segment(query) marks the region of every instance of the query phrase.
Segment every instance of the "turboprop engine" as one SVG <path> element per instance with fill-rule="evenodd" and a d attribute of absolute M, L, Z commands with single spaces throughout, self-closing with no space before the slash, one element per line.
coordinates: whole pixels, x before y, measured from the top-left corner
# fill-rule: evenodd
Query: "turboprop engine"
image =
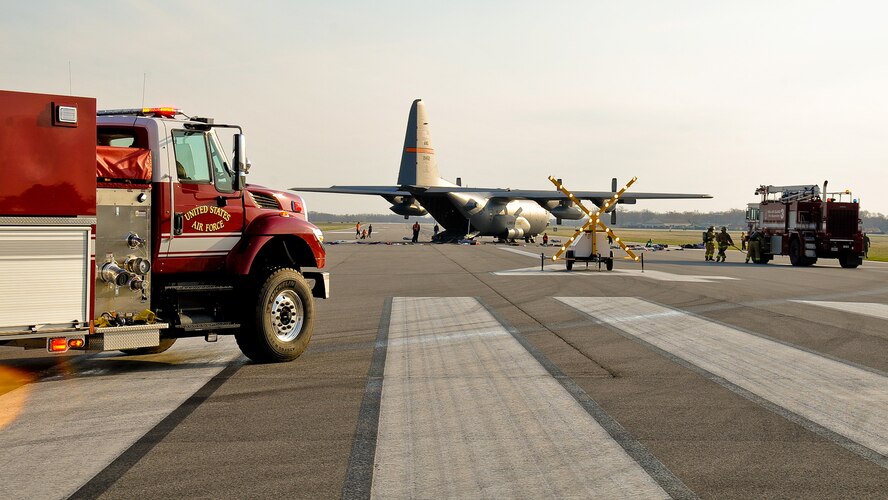
<path fill-rule="evenodd" d="M 427 214 L 427 212 L 412 196 L 396 196 L 389 199 L 392 204 L 392 206 L 388 208 L 393 212 L 406 218 L 410 216 L 423 216 Z"/>
<path fill-rule="evenodd" d="M 559 225 L 562 219 L 575 220 L 581 219 L 586 214 L 569 200 L 550 200 L 543 202 L 539 202 L 539 204 L 556 218 Z"/>
<path fill-rule="evenodd" d="M 502 238 L 507 239 L 513 239 L 524 238 L 526 234 L 530 233 L 531 226 L 528 220 L 522 216 L 502 215 L 497 215 L 493 217 L 493 226 L 501 229 Z"/>

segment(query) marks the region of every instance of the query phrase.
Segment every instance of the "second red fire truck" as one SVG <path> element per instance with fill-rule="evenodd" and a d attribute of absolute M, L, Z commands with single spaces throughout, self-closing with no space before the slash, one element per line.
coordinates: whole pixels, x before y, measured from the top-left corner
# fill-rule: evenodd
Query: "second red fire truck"
<path fill-rule="evenodd" d="M 767 263 L 776 255 L 788 255 L 793 266 L 811 266 L 820 258 L 837 258 L 842 268 L 855 268 L 861 265 L 864 255 L 864 239 L 858 201 L 852 198 L 850 190 L 827 194 L 827 182 L 823 183 L 822 192 L 819 185 L 761 186 L 754 193 L 761 196 L 761 202 L 748 205 L 746 217 L 750 236 L 758 232 L 761 236 L 761 255 L 756 263 Z"/>

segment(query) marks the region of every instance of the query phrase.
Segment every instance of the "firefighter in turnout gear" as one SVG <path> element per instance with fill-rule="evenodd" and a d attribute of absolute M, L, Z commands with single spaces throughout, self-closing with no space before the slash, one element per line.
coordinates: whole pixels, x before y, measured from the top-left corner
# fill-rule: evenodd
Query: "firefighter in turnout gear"
<path fill-rule="evenodd" d="M 759 263 L 761 259 L 761 249 L 763 237 L 762 232 L 755 230 L 748 235 L 747 254 L 745 262 L 748 263 L 751 259 L 753 263 Z"/>
<path fill-rule="evenodd" d="M 729 246 L 733 246 L 734 244 L 731 237 L 727 232 L 725 227 L 723 226 L 720 233 L 716 236 L 716 240 L 718 244 L 718 254 L 716 258 L 716 262 L 725 262 L 726 258 L 725 252 Z"/>
<path fill-rule="evenodd" d="M 705 261 L 710 261 L 714 260 L 713 255 L 714 255 L 715 243 L 716 235 L 713 226 L 710 226 L 707 231 L 703 235 L 703 240 L 705 247 Z"/>

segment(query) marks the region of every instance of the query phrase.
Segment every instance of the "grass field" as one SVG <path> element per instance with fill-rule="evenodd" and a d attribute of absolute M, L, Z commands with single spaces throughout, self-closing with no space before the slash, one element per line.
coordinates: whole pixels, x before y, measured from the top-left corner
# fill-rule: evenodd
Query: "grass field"
<path fill-rule="evenodd" d="M 320 229 L 323 231 L 327 231 L 340 230 L 349 228 L 353 228 L 356 226 L 351 223 L 340 223 L 318 222 L 312 222 Z"/>

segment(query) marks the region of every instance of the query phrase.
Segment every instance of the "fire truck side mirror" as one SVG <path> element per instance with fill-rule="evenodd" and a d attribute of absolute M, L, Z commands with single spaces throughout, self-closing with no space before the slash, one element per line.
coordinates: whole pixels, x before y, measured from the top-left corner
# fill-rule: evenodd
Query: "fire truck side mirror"
<path fill-rule="evenodd" d="M 239 133 L 234 135 L 234 154 L 233 163 L 235 176 L 233 180 L 233 188 L 236 190 L 242 190 L 245 184 L 245 177 L 249 169 L 246 153 L 245 136 Z"/>

